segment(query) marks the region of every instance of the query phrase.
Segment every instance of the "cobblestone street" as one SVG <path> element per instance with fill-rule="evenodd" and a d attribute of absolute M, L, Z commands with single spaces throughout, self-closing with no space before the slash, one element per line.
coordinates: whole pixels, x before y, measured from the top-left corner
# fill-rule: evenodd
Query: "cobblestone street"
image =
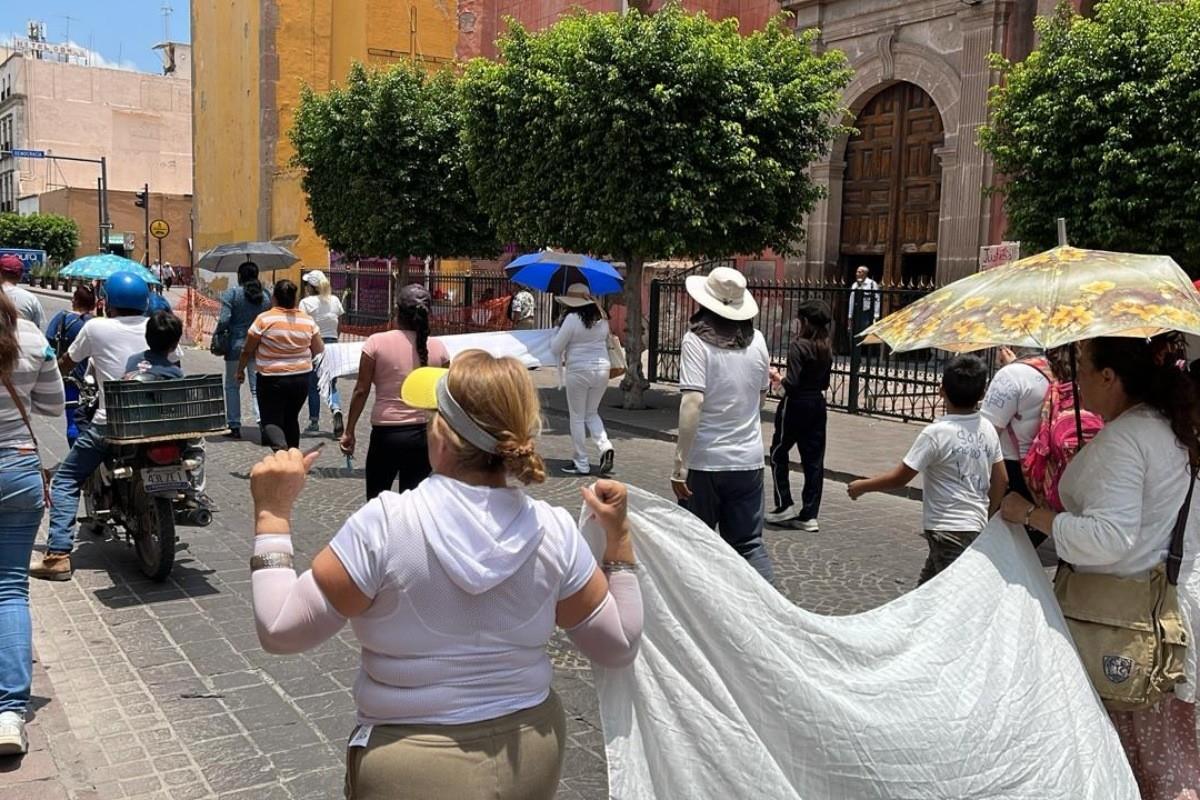
<path fill-rule="evenodd" d="M 313 653 L 288 657 L 268 655 L 259 648 L 252 619 L 248 562 L 252 533 L 248 489 L 248 469 L 264 452 L 256 444 L 222 439 L 208 443 L 209 491 L 221 507 L 211 528 L 179 528 L 181 552 L 170 581 L 157 585 L 141 577 L 130 550 L 121 542 L 81 538 L 76 547 L 74 581 L 62 583 L 31 582 L 38 670 L 35 679 L 36 729 L 54 730 L 26 760 L 51 759 L 58 764 L 58 778 L 26 785 L 46 788 L 43 793 L 23 791 L 21 798 L 340 798 L 345 741 L 353 726 L 352 686 L 359 657 L 349 628 Z M 851 504 L 841 483 L 827 484 L 819 534 L 772 529 L 767 536 L 782 590 L 800 606 L 820 613 L 849 614 L 874 607 L 912 588 L 924 554 L 917 501 L 876 495 Z M 570 740 L 559 798 L 598 800 L 607 796 L 603 740 L 588 666 L 562 639 L 554 641 L 555 687 L 568 711 Z M 294 531 L 298 568 L 303 568 L 363 500 L 361 458 L 349 472 L 327 432 L 327 444 L 296 514 Z M 674 445 L 611 430 L 617 449 L 617 478 L 663 495 Z M 542 448 L 555 474 L 570 452 L 564 417 L 551 415 Z M 552 477 L 533 494 L 572 509 L 579 505 L 579 480 Z M 216 372 L 220 365 L 207 353 L 188 351 L 184 363 L 190 373 Z M 6 788 L 0 773 L 0 800 L 18 796 Z"/>

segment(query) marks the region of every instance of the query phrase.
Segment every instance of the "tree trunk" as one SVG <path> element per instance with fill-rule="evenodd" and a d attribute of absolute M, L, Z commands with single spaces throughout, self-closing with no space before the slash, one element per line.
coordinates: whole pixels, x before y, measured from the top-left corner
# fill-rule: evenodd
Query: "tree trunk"
<path fill-rule="evenodd" d="M 625 256 L 626 270 L 624 293 L 626 304 L 626 335 L 625 348 L 627 364 L 627 371 L 621 383 L 621 388 L 624 393 L 623 408 L 628 409 L 645 409 L 643 394 L 650 385 L 642 371 L 642 354 L 645 348 L 642 299 L 644 260 L 641 256 L 629 254 Z"/>

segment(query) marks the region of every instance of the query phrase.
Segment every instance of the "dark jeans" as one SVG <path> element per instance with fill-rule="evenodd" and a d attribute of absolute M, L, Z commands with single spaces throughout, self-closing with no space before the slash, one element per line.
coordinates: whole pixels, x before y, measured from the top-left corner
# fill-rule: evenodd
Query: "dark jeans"
<path fill-rule="evenodd" d="M 263 444 L 270 445 L 264 433 L 267 426 L 276 424 L 283 432 L 288 448 L 298 448 L 300 441 L 299 415 L 307 398 L 309 379 L 309 371 L 301 373 L 277 375 L 258 374 L 257 397 L 261 421 L 260 429 L 263 433 Z"/>
<path fill-rule="evenodd" d="M 918 581 L 919 586 L 945 569 L 962 554 L 979 535 L 979 531 L 927 531 L 923 535 L 928 544 L 929 552 Z"/>
<path fill-rule="evenodd" d="M 777 510 L 793 505 L 790 483 L 789 456 L 793 446 L 797 445 L 803 469 L 804 482 L 799 520 L 804 521 L 816 519 L 819 515 L 823 487 L 824 469 L 823 465 L 826 445 L 827 408 L 823 393 L 813 391 L 789 394 L 778 405 L 775 418 L 775 427 L 770 451 L 774 491 L 774 503 Z"/>
<path fill-rule="evenodd" d="M 399 478 L 397 491 L 402 493 L 414 488 L 432 472 L 427 450 L 426 425 L 376 426 L 372 428 L 365 466 L 367 499 L 372 500 L 382 492 L 390 490 L 395 480 Z"/>
<path fill-rule="evenodd" d="M 769 582 L 773 582 L 773 565 L 763 543 L 762 533 L 764 521 L 763 498 L 763 469 L 744 471 L 714 471 L 688 470 L 687 485 L 693 495 L 686 500 L 680 501 L 681 505 L 711 528 L 718 531 L 723 539 L 741 555 Z"/>
<path fill-rule="evenodd" d="M 1035 502 L 1032 493 L 1028 487 L 1023 474 L 1020 461 L 1007 459 L 1004 461 L 1008 482 L 1008 492 L 1014 492 L 1030 502 Z M 1036 550 L 1048 537 L 1036 529 L 1027 526 L 1026 531 L 1031 543 Z"/>

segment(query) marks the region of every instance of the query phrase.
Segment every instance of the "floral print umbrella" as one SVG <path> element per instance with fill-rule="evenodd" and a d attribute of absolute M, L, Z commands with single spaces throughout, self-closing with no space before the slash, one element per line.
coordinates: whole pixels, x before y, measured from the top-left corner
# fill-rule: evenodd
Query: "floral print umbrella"
<path fill-rule="evenodd" d="M 1004 345 L 1049 349 L 1075 341 L 1102 336 L 1148 337 L 1170 330 L 1200 335 L 1200 293 L 1177 263 L 1169 256 L 1143 255 L 1080 249 L 1065 245 L 1000 267 L 971 275 L 939 289 L 880 320 L 863 332 L 863 344 L 885 343 L 896 351 L 932 348 L 963 352 Z"/>

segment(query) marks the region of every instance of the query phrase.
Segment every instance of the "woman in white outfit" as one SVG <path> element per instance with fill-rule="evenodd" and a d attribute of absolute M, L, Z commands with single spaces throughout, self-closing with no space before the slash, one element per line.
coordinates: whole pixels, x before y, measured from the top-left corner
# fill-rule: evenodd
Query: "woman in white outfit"
<path fill-rule="evenodd" d="M 340 299 L 331 293 L 331 285 L 324 273 L 317 269 L 307 273 L 303 278 L 305 296 L 300 302 L 300 308 L 317 323 L 324 344 L 338 343 L 339 322 L 344 310 Z M 311 371 L 308 398 L 309 424 L 304 433 L 319 433 L 320 401 L 318 370 Z M 339 439 L 345 430 L 336 379 L 332 379 L 330 387 L 329 405 L 333 416 L 333 436 Z"/>
<path fill-rule="evenodd" d="M 565 388 L 567 397 L 574 454 L 573 464 L 564 467 L 563 472 L 574 475 L 588 475 L 591 470 L 586 444 L 588 432 L 593 437 L 600 454 L 600 474 L 609 474 L 614 465 L 614 449 L 608 438 L 598 410 L 609 381 L 610 365 L 607 346 L 610 329 L 604 314 L 584 284 L 572 284 L 564 295 L 558 296 L 555 301 L 565 307 L 559 328 L 551 342 L 551 351 L 560 364 L 565 361 Z"/>
<path fill-rule="evenodd" d="M 294 449 L 265 458 L 250 474 L 257 532 L 251 564 L 254 611 L 260 642 L 269 653 L 296 653 L 318 646 L 349 622 L 361 646 L 362 662 L 354 690 L 359 725 L 348 745 L 346 796 L 349 800 L 551 800 L 556 792 L 567 740 L 565 713 L 551 686 L 553 668 L 545 646 L 559 625 L 586 656 L 611 669 L 627 665 L 636 657 L 642 626 L 642 607 L 623 485 L 604 479 L 582 489 L 583 499 L 605 533 L 604 555 L 598 565 L 569 511 L 533 499 L 510 481 L 531 484 L 545 480 L 544 464 L 535 447 L 542 420 L 537 394 L 525 368 L 518 361 L 471 350 L 456 357 L 451 369 L 421 368 L 407 376 L 400 393 L 407 406 L 433 411 L 427 441 L 434 474 L 402 495 L 387 490 L 355 512 L 302 576 L 295 573 L 290 532 L 294 503 L 317 456 Z"/>
<path fill-rule="evenodd" d="M 1058 555 L 1078 572 L 1102 573 L 1123 578 L 1141 577 L 1167 562 L 1172 535 L 1200 459 L 1200 407 L 1189 375 L 1180 367 L 1184 354 L 1182 336 L 1167 334 L 1150 339 L 1101 337 L 1080 343 L 1077 374 L 1082 406 L 1102 417 L 1106 426 L 1072 460 L 1064 472 L 1059 487 L 1065 511 L 1060 513 L 1010 492 L 1000 511 L 1006 520 L 1028 525 L 1053 537 Z M 1148 710 L 1109 712 L 1145 800 L 1195 800 L 1200 794 L 1200 749 L 1197 745 L 1195 709 L 1197 682 L 1194 656 L 1189 654 L 1185 682 Z M 1184 547 L 1178 599 L 1191 625 L 1189 648 L 1195 648 L 1200 627 L 1200 598 L 1187 575 L 1195 572 L 1194 534 L 1190 534 Z"/>

